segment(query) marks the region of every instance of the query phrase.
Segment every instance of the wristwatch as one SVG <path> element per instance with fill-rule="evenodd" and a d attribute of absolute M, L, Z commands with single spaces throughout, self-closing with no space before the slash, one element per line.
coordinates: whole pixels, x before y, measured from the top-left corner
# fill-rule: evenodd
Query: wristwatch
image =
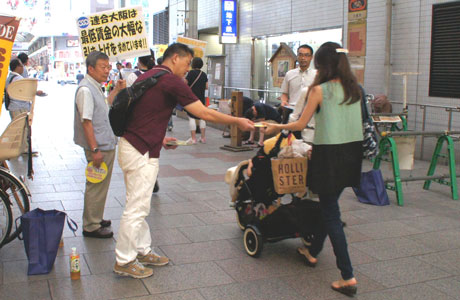
<path fill-rule="evenodd" d="M 94 153 L 96 153 L 100 151 L 101 150 L 97 147 L 93 148 L 91 151 Z"/>

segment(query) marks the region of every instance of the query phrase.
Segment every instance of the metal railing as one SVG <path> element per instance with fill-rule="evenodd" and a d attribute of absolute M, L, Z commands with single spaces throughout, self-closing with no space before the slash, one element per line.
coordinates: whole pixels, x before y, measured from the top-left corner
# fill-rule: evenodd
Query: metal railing
<path fill-rule="evenodd" d="M 270 90 L 262 89 L 244 88 L 238 87 L 233 87 L 225 86 L 223 87 L 224 91 L 224 97 L 228 99 L 229 98 L 231 97 L 231 92 L 234 91 L 247 91 L 251 92 L 251 96 L 250 98 L 255 100 L 258 101 L 258 100 L 264 103 L 271 104 L 279 104 L 281 100 L 277 100 L 277 96 L 270 96 L 273 95 L 282 94 L 281 91 Z M 254 97 L 254 93 L 258 93 L 257 94 L 258 97 Z M 260 96 L 261 93 L 263 93 L 263 97 Z"/>
<path fill-rule="evenodd" d="M 407 103 L 408 106 L 412 106 L 418 108 L 422 110 L 422 122 L 421 126 L 422 126 L 421 130 L 422 132 L 426 131 L 427 117 L 427 113 L 428 109 L 433 109 L 444 110 L 448 112 L 447 125 L 446 123 L 447 128 L 445 130 L 450 132 L 452 130 L 453 112 L 460 112 L 460 107 L 442 105 L 426 104 Z M 420 159 L 424 160 L 423 159 L 424 151 L 425 137 L 423 136 L 421 137 L 420 152 Z M 403 102 L 395 101 L 389 101 L 393 104 L 398 104 L 403 105 Z M 443 130 L 442 127 L 438 129 Z"/>
<path fill-rule="evenodd" d="M 251 98 L 253 99 L 257 99 L 252 93 L 257 93 L 261 102 L 269 104 L 279 104 L 281 100 L 278 100 L 276 95 L 280 95 L 282 93 L 280 91 L 261 89 L 248 88 L 238 87 L 224 86 L 224 97 L 229 99 L 232 91 L 247 91 L 251 92 Z M 427 104 L 407 103 L 406 105 L 409 107 L 415 107 L 422 110 L 422 125 L 421 131 L 426 131 L 427 117 L 427 110 L 432 109 L 445 110 L 448 114 L 446 128 L 447 131 L 452 131 L 453 115 L 454 112 L 460 112 L 460 106 L 451 106 L 441 105 Z M 420 153 L 420 159 L 424 160 L 423 159 L 425 142 L 425 137 L 421 136 Z M 397 104 L 402 106 L 404 103 L 401 101 L 389 101 L 393 104 Z M 259 97 L 262 92 L 264 97 Z M 438 127 L 436 130 L 444 130 Z"/>

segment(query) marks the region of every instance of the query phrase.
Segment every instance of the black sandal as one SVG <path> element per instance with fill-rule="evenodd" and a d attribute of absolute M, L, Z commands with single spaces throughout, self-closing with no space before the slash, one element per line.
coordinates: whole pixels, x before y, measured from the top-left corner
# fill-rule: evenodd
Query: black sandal
<path fill-rule="evenodd" d="M 300 252 L 300 247 L 299 249 L 298 247 L 296 252 L 304 259 L 306 265 L 312 268 L 315 268 L 316 266 L 317 262 L 314 263 L 309 260 L 304 254 Z"/>
<path fill-rule="evenodd" d="M 357 293 L 357 286 L 356 284 L 354 285 L 348 285 L 340 287 L 338 287 L 338 288 L 331 285 L 331 288 L 336 291 L 341 293 L 347 296 L 352 297 Z"/>

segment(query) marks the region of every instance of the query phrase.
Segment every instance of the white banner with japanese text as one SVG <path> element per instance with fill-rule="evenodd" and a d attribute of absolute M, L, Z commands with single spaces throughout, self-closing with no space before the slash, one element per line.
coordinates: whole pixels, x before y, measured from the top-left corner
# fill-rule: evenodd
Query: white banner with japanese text
<path fill-rule="evenodd" d="M 90 52 L 95 50 L 100 51 L 108 55 L 111 61 L 118 61 L 129 58 L 148 55 L 151 53 L 148 45 L 147 32 L 142 11 L 142 7 L 135 7 L 101 12 L 87 16 L 84 16 L 77 19 L 77 25 L 79 32 L 79 38 L 83 56 L 86 58 Z"/>

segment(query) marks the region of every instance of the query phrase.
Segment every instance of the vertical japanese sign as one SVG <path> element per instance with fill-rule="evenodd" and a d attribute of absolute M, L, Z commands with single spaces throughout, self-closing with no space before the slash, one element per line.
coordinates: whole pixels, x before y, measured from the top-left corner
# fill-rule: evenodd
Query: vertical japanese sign
<path fill-rule="evenodd" d="M 177 38 L 177 42 L 180 43 L 185 44 L 194 51 L 194 57 L 197 57 L 204 58 L 207 42 L 190 38 L 180 36 L 180 37 Z"/>
<path fill-rule="evenodd" d="M 357 78 L 359 83 L 364 84 L 365 62 L 367 30 L 367 0 L 348 0 L 348 23 L 347 42 L 349 53 L 349 57 L 352 69 L 352 70 Z"/>
<path fill-rule="evenodd" d="M 150 51 L 148 43 L 146 29 L 142 12 L 142 7 L 134 7 L 124 9 L 101 12 L 87 16 L 80 17 L 77 21 L 80 43 L 84 57 L 86 58 L 90 52 L 95 50 L 103 52 L 108 55 L 111 61 L 115 61 L 133 57 L 149 55 Z"/>
<path fill-rule="evenodd" d="M 367 0 L 349 0 L 348 15 L 348 21 L 350 22 L 355 20 L 359 20 L 366 19 L 367 17 Z"/>
<path fill-rule="evenodd" d="M 4 89 L 5 89 L 6 80 L 8 73 L 9 64 L 11 57 L 12 49 L 16 34 L 19 26 L 20 20 L 19 18 L 6 16 L 0 16 L 0 113 L 3 106 Z"/>
<path fill-rule="evenodd" d="M 237 43 L 238 35 L 238 25 L 237 4 L 237 0 L 221 0 L 221 35 L 220 37 L 221 43 Z"/>

